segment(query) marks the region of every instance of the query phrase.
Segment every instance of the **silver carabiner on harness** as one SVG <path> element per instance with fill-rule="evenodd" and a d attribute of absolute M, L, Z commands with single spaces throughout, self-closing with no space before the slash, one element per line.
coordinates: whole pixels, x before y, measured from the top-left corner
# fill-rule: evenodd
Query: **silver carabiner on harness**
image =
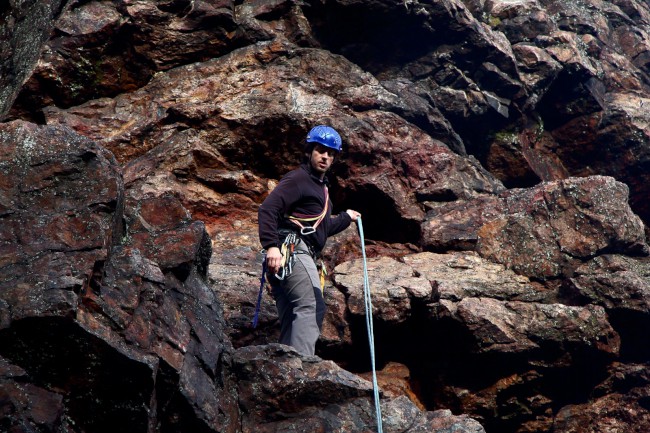
<path fill-rule="evenodd" d="M 301 235 L 307 235 L 312 234 L 316 232 L 316 228 L 311 226 L 306 226 L 308 227 L 302 227 L 300 230 Z"/>

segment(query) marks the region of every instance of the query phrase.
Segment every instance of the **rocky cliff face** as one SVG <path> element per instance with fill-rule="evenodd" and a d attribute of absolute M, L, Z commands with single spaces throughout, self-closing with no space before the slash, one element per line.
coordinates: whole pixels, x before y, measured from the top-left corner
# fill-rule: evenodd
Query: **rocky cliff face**
<path fill-rule="evenodd" d="M 10 3 L 0 7 L 0 255 L 0 430 L 11 432 L 195 432 L 376 431 L 364 311 L 360 242 L 353 227 L 332 239 L 328 247 L 327 318 L 315 358 L 305 358 L 276 342 L 278 329 L 272 300 L 264 297 L 258 329 L 250 328 L 262 268 L 256 226 L 256 209 L 283 174 L 298 163 L 303 136 L 314 123 L 329 123 L 343 134 L 344 151 L 330 173 L 336 209 L 357 208 L 363 215 L 374 308 L 376 354 L 386 432 L 512 432 L 601 433 L 650 431 L 650 251 L 647 240 L 650 217 L 650 7 L 644 0 L 364 0 L 241 0 L 72 0 Z"/>

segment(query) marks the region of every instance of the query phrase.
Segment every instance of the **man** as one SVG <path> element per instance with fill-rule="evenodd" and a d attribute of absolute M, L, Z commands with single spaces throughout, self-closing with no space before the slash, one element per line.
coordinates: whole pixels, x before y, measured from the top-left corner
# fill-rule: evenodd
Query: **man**
<path fill-rule="evenodd" d="M 315 260 L 322 250 L 328 237 L 341 232 L 361 216 L 357 211 L 350 210 L 335 216 L 331 215 L 332 204 L 329 199 L 326 174 L 342 146 L 341 136 L 332 127 L 320 125 L 311 129 L 306 139 L 304 160 L 300 167 L 286 174 L 262 204 L 258 212 L 259 234 L 261 244 L 266 250 L 266 263 L 281 324 L 280 343 L 290 345 L 303 355 L 314 355 L 316 342 L 320 334 L 325 310 L 325 305 L 320 285 L 320 279 Z M 283 256 L 283 243 L 285 252 Z"/>

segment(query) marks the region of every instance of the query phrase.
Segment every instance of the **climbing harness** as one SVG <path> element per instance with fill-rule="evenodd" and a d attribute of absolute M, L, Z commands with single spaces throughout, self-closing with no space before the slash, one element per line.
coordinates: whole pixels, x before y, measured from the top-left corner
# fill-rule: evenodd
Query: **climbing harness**
<path fill-rule="evenodd" d="M 274 275 L 280 281 L 285 279 L 292 273 L 296 254 L 302 253 L 302 251 L 297 250 L 296 245 L 301 241 L 296 232 L 288 231 L 280 248 L 282 256 L 280 268 Z M 264 288 L 267 269 L 267 261 L 265 256 L 262 263 L 262 275 L 260 279 L 260 283 L 254 316 L 252 323 L 252 327 L 255 328 L 258 323 L 259 314 L 261 309 L 261 302 Z M 262 254 L 266 253 L 263 249 Z"/>
<path fill-rule="evenodd" d="M 372 315 L 372 307 L 366 257 L 363 227 L 361 217 L 357 218 L 357 224 L 360 238 L 363 261 L 364 293 L 364 300 L 366 315 L 366 321 L 370 351 L 371 364 L 372 370 L 372 379 L 374 395 L 374 400 L 376 413 L 378 433 L 383 433 L 381 410 L 379 399 L 379 389 L 377 381 L 375 362 L 374 339 L 374 333 Z"/>
<path fill-rule="evenodd" d="M 324 219 L 326 217 L 329 205 L 329 195 L 327 186 L 324 186 L 325 203 L 323 209 L 321 213 L 317 215 L 308 215 L 296 213 L 288 216 L 288 219 L 300 228 L 301 235 L 307 235 L 315 233 L 317 228 Z M 312 223 L 312 226 L 305 226 L 301 223 L 308 223 Z"/>

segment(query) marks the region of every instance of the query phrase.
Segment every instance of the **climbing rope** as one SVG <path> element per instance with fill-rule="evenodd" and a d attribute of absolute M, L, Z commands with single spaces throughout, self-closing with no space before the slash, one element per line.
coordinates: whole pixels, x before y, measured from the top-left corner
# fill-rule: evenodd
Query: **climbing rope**
<path fill-rule="evenodd" d="M 378 433 L 383 433 L 381 411 L 379 399 L 379 389 L 377 381 L 375 362 L 374 339 L 374 335 L 372 315 L 372 307 L 366 257 L 363 227 L 360 216 L 357 220 L 357 224 L 360 238 L 363 261 L 364 293 L 364 300 L 366 315 L 366 322 L 369 342 L 372 373 L 372 379 L 374 395 L 374 400 L 376 413 Z"/>
<path fill-rule="evenodd" d="M 360 238 L 363 261 L 364 299 L 368 337 L 370 352 L 375 410 L 376 414 L 378 433 L 383 433 L 381 409 L 379 398 L 379 389 L 377 381 L 375 360 L 374 339 L 374 333 L 372 315 L 372 307 L 369 280 L 367 266 L 367 259 L 365 249 L 365 240 L 361 216 L 357 220 L 357 224 Z M 265 277 L 267 265 L 265 258 L 262 265 L 262 273 L 254 317 L 252 322 L 253 328 L 257 327 L 263 290 L 265 282 Z"/>

